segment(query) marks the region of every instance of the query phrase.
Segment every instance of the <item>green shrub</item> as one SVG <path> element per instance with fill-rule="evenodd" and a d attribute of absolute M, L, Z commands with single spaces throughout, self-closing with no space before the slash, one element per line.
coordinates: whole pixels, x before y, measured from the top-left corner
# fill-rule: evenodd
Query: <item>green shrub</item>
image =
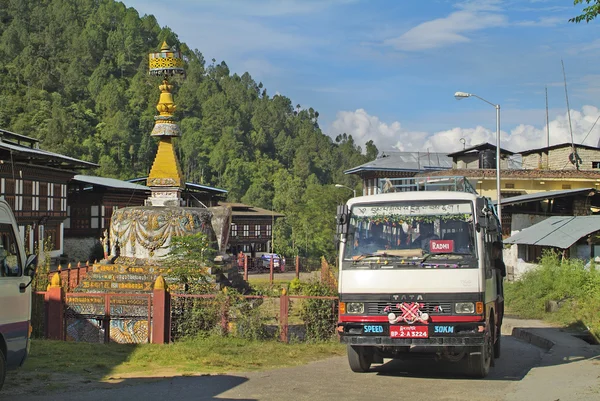
<path fill-rule="evenodd" d="M 306 331 L 306 339 L 311 342 L 329 340 L 333 337 L 337 323 L 337 304 L 335 300 L 319 299 L 305 299 L 302 303 L 300 314 L 305 323 Z M 302 295 L 311 296 L 337 296 L 337 292 L 326 284 L 316 280 L 306 283 L 302 285 Z"/>
<path fill-rule="evenodd" d="M 548 251 L 543 254 L 538 267 L 525 273 L 518 281 L 506 284 L 505 289 L 506 308 L 508 313 L 514 313 L 526 318 L 541 318 L 548 317 L 545 311 L 547 301 L 557 301 L 560 305 L 559 311 L 552 315 L 552 319 L 567 323 L 571 323 L 576 320 L 580 320 L 592 330 L 596 335 L 600 335 L 600 320 L 598 312 L 600 308 L 600 272 L 593 267 L 586 268 L 583 261 L 575 259 L 561 259 L 561 255 L 556 252 Z"/>
<path fill-rule="evenodd" d="M 294 278 L 290 283 L 289 286 L 289 290 L 290 294 L 294 294 L 295 295 L 302 293 L 302 290 L 303 284 L 298 278 Z"/>

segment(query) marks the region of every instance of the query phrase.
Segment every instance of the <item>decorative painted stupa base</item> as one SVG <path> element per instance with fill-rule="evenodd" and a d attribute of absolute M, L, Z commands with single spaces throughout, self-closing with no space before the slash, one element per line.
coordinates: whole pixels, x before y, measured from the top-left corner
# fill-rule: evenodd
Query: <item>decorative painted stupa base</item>
<path fill-rule="evenodd" d="M 116 256 L 118 246 L 118 256 L 154 260 L 161 260 L 168 255 L 172 237 L 195 234 L 201 232 L 207 235 L 210 241 L 216 243 L 217 239 L 211 223 L 212 214 L 208 209 L 200 208 L 166 207 L 131 207 L 119 209 L 113 212 L 110 235 L 113 245 L 112 255 Z"/>

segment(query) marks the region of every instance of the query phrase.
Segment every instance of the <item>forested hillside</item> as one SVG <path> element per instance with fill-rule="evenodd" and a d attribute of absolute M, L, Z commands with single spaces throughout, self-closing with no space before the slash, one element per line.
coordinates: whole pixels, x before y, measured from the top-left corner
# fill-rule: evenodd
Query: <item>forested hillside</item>
<path fill-rule="evenodd" d="M 225 62 L 206 62 L 200 50 L 192 50 L 168 28 L 161 28 L 153 16 L 140 16 L 136 10 L 111 0 L 0 0 L 0 127 L 40 139 L 42 148 L 101 164 L 95 174 L 125 179 L 147 175 L 156 149 L 156 140 L 150 136 L 159 92 L 157 88 L 160 79 L 147 75 L 147 52 L 158 50 L 163 40 L 182 51 L 187 59 L 187 78 L 176 83 L 175 99 L 183 135 L 177 144 L 186 180 L 228 189 L 230 201 L 238 201 L 279 211 L 287 216 L 276 229 L 276 251 L 290 255 L 297 253 L 315 256 L 333 253 L 335 205 L 349 197 L 349 191 L 332 187 L 333 182 L 355 187 L 356 178 L 345 176 L 342 171 L 375 158 L 378 149 L 368 143 L 365 156 L 351 138 L 344 135 L 333 140 L 321 132 L 318 123 L 318 112 L 309 107 L 296 106 L 285 96 L 271 96 L 261 82 L 256 84 L 248 71 L 241 76 L 231 73 Z"/>

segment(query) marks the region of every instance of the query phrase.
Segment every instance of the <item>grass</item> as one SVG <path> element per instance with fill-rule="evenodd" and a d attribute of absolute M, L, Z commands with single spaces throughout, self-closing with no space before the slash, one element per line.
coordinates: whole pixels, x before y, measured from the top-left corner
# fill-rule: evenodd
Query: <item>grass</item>
<path fill-rule="evenodd" d="M 314 361 L 345 354 L 345 347 L 337 341 L 314 343 L 298 343 L 286 344 L 275 341 L 252 341 L 230 337 L 211 336 L 186 339 L 172 344 L 98 344 L 41 340 L 32 340 L 31 352 L 24 366 L 17 370 L 8 373 L 2 395 L 8 397 L 12 395 L 67 391 L 84 386 L 88 389 L 110 385 L 126 380 L 136 380 L 178 376 L 208 375 L 265 370 L 305 364 Z"/>
<path fill-rule="evenodd" d="M 579 260 L 561 260 L 558 254 L 549 252 L 543 255 L 537 268 L 524 274 L 521 279 L 513 283 L 507 283 L 505 287 L 506 309 L 506 314 L 515 314 L 521 317 L 543 319 L 571 327 L 586 327 L 596 338 L 600 337 L 600 275 L 600 271 L 585 268 L 583 262 Z M 546 301 L 557 301 L 560 305 L 558 312 L 546 312 Z"/>
<path fill-rule="evenodd" d="M 32 341 L 31 354 L 21 372 L 47 377 L 49 372 L 70 374 L 84 372 L 92 376 L 101 377 L 128 375 L 150 376 L 156 371 L 170 371 L 174 374 L 193 373 L 219 373 L 249 371 L 294 366 L 329 357 L 343 355 L 346 348 L 335 341 L 310 344 L 306 343 L 286 344 L 274 341 L 252 341 L 229 337 L 211 336 L 193 338 L 166 345 L 148 344 L 129 345 L 125 344 L 97 344 L 36 340 Z"/>

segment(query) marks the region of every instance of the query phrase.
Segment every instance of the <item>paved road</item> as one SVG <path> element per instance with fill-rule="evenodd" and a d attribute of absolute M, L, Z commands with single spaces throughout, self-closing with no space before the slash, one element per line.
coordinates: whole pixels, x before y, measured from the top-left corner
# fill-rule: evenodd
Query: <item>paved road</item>
<path fill-rule="evenodd" d="M 147 380 L 132 380 L 116 385 L 114 389 L 97 389 L 91 392 L 85 391 L 59 395 L 10 398 L 16 400 L 42 401 L 58 399 L 65 401 L 140 400 L 273 400 L 289 399 L 294 400 L 328 400 L 344 399 L 387 400 L 410 394 L 409 400 L 501 400 L 513 383 L 523 378 L 530 369 L 541 362 L 542 351 L 538 348 L 510 337 L 503 338 L 504 354 L 486 380 L 471 380 L 455 373 L 456 365 L 445 363 L 431 365 L 428 361 L 418 360 L 410 362 L 391 361 L 374 369 L 370 374 L 355 374 L 350 371 L 345 358 L 334 358 L 298 367 L 238 375 L 179 377 L 159 381 Z"/>
<path fill-rule="evenodd" d="M 59 394 L 11 397 L 10 401 L 40 401 L 59 400 L 63 401 L 172 400 L 328 400 L 381 400 L 404 399 L 412 401 L 427 400 L 476 400 L 495 401 L 514 400 L 539 401 L 600 400 L 600 361 L 593 357 L 600 354 L 600 350 L 555 329 L 537 327 L 532 329 L 551 338 L 555 345 L 549 352 L 509 335 L 503 336 L 503 354 L 485 380 L 472 380 L 461 375 L 457 365 L 446 362 L 431 364 L 429 360 L 390 361 L 373 369 L 371 373 L 357 374 L 350 372 L 345 357 L 338 357 L 297 367 L 261 372 L 213 376 L 179 377 L 164 379 L 128 379 L 121 383 L 108 385 L 104 388 Z M 511 332 L 512 326 L 507 323 L 505 332 Z M 535 321 L 525 326 L 536 327 Z"/>

